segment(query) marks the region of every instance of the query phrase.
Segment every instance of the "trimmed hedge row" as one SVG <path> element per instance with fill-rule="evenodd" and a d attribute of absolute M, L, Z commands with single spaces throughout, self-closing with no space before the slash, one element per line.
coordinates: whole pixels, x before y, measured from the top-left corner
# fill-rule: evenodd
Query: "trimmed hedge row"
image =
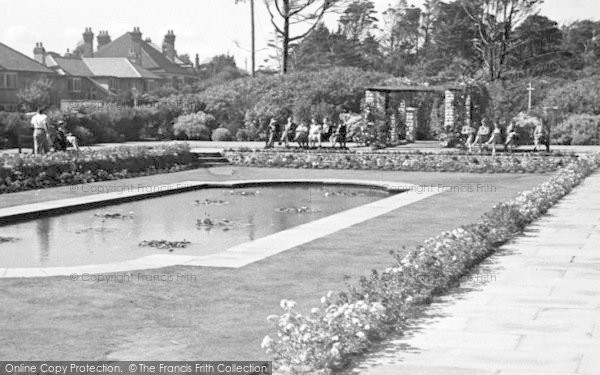
<path fill-rule="evenodd" d="M 192 168 L 197 165 L 197 157 L 191 153 L 188 144 L 176 144 L 152 147 L 134 146 L 136 147 L 125 146 L 95 150 L 83 151 L 78 153 L 62 152 L 40 155 L 0 154 L 0 193 L 7 193 L 26 190 L 117 179 L 177 171 Z"/>
<path fill-rule="evenodd" d="M 530 223 L 538 218 L 582 181 L 587 176 L 600 166 L 600 153 L 573 162 L 561 169 L 551 179 L 532 190 L 521 193 L 514 200 L 496 205 L 485 215 L 479 223 L 442 233 L 402 256 L 396 253 L 396 263 L 381 273 L 374 271 L 368 277 L 364 277 L 347 292 L 335 295 L 331 292 L 322 298 L 320 307 L 311 309 L 307 316 L 296 312 L 294 301 L 282 300 L 281 306 L 285 313 L 268 317 L 278 330 L 278 338 L 265 337 L 261 346 L 273 357 L 275 367 L 280 373 L 297 374 L 330 374 L 332 369 L 338 369 L 347 365 L 351 357 L 367 349 L 374 341 L 379 340 L 406 321 L 415 307 L 430 302 L 431 298 L 453 287 L 471 268 L 496 251 L 499 246 L 517 235 Z"/>
<path fill-rule="evenodd" d="M 254 151 L 236 151 L 230 150 L 224 154 L 232 164 L 241 166 L 328 169 L 372 169 L 402 171 L 440 172 L 499 173 L 540 173 L 553 172 L 565 166 L 577 158 L 573 155 L 553 154 L 543 155 L 530 153 L 520 154 L 479 155 L 447 153 L 440 154 L 412 153 L 362 152 L 338 152 L 328 151 L 324 152 Z"/>

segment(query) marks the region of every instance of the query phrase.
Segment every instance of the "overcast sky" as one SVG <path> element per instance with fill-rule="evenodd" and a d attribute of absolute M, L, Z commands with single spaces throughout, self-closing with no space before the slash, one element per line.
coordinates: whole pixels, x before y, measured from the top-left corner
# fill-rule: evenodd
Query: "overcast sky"
<path fill-rule="evenodd" d="M 235 56 L 239 67 L 244 68 L 249 61 L 250 35 L 249 4 L 235 4 L 235 0 L 108 0 L 94 1 L 72 0 L 0 0 L 2 19 L 0 26 L 0 41 L 30 56 L 36 42 L 43 42 L 47 50 L 64 53 L 67 48 L 73 49 L 81 39 L 81 35 L 86 27 L 91 27 L 96 35 L 99 30 L 108 30 L 113 40 L 135 26 L 139 26 L 144 38 L 149 37 L 160 46 L 166 31 L 172 29 L 176 35 L 176 49 L 179 54 L 187 53 L 193 58 L 197 52 L 202 62 L 217 54 L 228 53 Z M 546 0 L 540 12 L 562 24 L 581 19 L 597 19 L 600 9 L 600 0 Z M 272 28 L 262 0 L 256 0 L 257 50 L 263 50 L 272 36 Z M 375 0 L 377 8 L 380 12 L 388 7 L 391 0 Z M 258 65 L 270 53 L 266 49 L 259 52 Z M 422 5 L 422 0 L 409 0 L 409 4 Z M 328 17 L 327 24 L 335 24 L 335 19 Z"/>

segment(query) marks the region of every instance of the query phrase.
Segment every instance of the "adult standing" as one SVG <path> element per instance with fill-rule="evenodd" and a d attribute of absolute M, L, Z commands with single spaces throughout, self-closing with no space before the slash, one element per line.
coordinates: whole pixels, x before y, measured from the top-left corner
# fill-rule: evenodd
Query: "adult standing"
<path fill-rule="evenodd" d="M 492 146 L 492 155 L 495 155 L 496 151 L 496 145 L 501 144 L 502 144 L 502 139 L 501 130 L 498 124 L 494 124 L 494 128 L 488 141 L 486 144 L 491 144 Z"/>
<path fill-rule="evenodd" d="M 338 143 L 340 144 L 340 148 L 346 148 L 346 143 L 347 125 L 345 119 L 340 119 L 341 121 L 337 127 L 337 128 L 331 138 L 332 147 L 335 147 L 335 144 Z"/>
<path fill-rule="evenodd" d="M 505 151 L 507 151 L 507 150 L 511 153 L 515 146 L 517 137 L 517 132 L 516 125 L 514 120 L 511 120 L 506 130 L 506 139 L 504 147 Z"/>
<path fill-rule="evenodd" d="M 543 124 L 539 121 L 534 130 L 533 136 L 534 140 L 534 151 L 538 151 L 540 147 L 542 139 L 544 135 L 544 131 Z"/>
<path fill-rule="evenodd" d="M 286 148 L 289 147 L 289 139 L 291 134 L 293 134 L 293 120 L 291 116 L 287 118 L 287 122 L 284 126 L 281 138 L 280 137 L 280 142 L 284 142 Z"/>
<path fill-rule="evenodd" d="M 268 139 L 267 143 L 266 148 L 272 148 L 274 145 L 275 140 L 277 136 L 278 131 L 278 127 L 277 122 L 274 118 L 272 118 L 269 123 L 268 128 Z"/>
<path fill-rule="evenodd" d="M 31 124 L 33 128 L 34 154 L 39 155 L 43 154 L 49 151 L 50 135 L 48 129 L 48 118 L 46 114 L 46 107 L 40 107 L 37 112 L 31 119 Z"/>

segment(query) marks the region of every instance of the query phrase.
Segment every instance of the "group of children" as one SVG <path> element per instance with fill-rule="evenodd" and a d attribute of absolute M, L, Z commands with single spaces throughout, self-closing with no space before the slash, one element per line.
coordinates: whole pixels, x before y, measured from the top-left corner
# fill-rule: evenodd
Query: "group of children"
<path fill-rule="evenodd" d="M 268 148 L 273 147 L 276 140 L 280 146 L 283 143 L 285 147 L 289 147 L 289 142 L 293 141 L 298 143 L 299 147 L 308 148 L 322 147 L 323 142 L 329 141 L 332 147 L 335 147 L 338 143 L 340 148 L 346 148 L 347 124 L 343 120 L 336 126 L 331 123 L 328 118 L 324 118 L 321 124 L 314 117 L 311 121 L 310 126 L 303 120 L 297 126 L 293 123 L 293 119 L 290 115 L 282 130 L 275 119 L 271 119 L 268 128 L 268 138 L 266 146 Z"/>
<path fill-rule="evenodd" d="M 481 126 L 476 130 L 469 125 L 463 126 L 461 133 L 465 139 L 465 146 L 469 152 L 472 152 L 474 147 L 479 147 L 480 152 L 490 144 L 492 149 L 492 154 L 495 154 L 497 145 L 504 144 L 504 150 L 512 151 L 516 145 L 516 143 L 518 136 L 516 125 L 514 121 L 510 122 L 506 129 L 506 139 L 503 140 L 501 128 L 498 124 L 494 124 L 494 129 L 491 131 L 486 119 L 482 119 Z M 537 124 L 533 134 L 534 142 L 534 151 L 538 150 L 541 144 L 544 134 L 542 123 Z"/>

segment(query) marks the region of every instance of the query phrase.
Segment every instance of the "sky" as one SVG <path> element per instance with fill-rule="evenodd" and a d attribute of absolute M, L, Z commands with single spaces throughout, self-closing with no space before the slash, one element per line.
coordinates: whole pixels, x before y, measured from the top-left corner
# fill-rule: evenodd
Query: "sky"
<path fill-rule="evenodd" d="M 213 55 L 228 54 L 235 56 L 239 68 L 250 68 L 250 21 L 249 2 L 236 4 L 235 0 L 108 0 L 94 1 L 72 0 L 0 0 L 2 19 L 0 26 L 0 41 L 31 57 L 36 42 L 42 42 L 47 50 L 64 54 L 68 48 L 73 49 L 82 38 L 81 34 L 89 26 L 97 36 L 99 30 L 108 30 L 113 40 L 137 26 L 143 34 L 143 38 L 151 38 L 154 43 L 160 46 L 167 30 L 174 30 L 176 37 L 176 49 L 179 54 L 187 53 L 193 58 L 198 53 L 201 62 L 208 61 Z M 600 0 L 546 0 L 539 12 L 562 24 L 581 19 L 597 19 L 600 12 Z M 263 0 L 255 0 L 256 15 L 257 65 L 261 64 L 272 53 L 267 46 L 274 34 Z M 383 11 L 389 6 L 390 0 L 375 0 L 377 11 Z M 332 15 L 325 20 L 328 25 L 335 25 L 336 17 Z M 409 4 L 420 6 L 424 0 L 409 0 Z"/>

